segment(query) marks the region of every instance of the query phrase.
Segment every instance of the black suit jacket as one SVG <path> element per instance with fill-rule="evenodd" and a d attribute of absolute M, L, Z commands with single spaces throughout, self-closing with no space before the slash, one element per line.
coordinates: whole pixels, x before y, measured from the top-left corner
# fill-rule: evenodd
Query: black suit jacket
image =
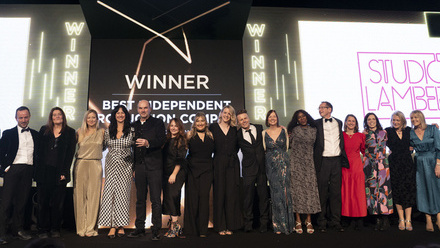
<path fill-rule="evenodd" d="M 162 148 L 165 143 L 166 139 L 165 128 L 163 121 L 160 119 L 150 116 L 142 126 L 140 120 L 132 123 L 132 127 L 134 127 L 135 135 L 135 139 L 142 138 L 148 140 L 149 144 L 149 148 L 144 147 L 138 148 L 134 143 L 134 160 L 133 171 L 137 164 L 145 163 L 147 170 L 163 170 L 162 153 Z"/>
<path fill-rule="evenodd" d="M 314 157 L 315 167 L 317 174 L 320 170 L 322 165 L 322 156 L 324 149 L 324 137 L 323 122 L 323 118 L 315 120 L 315 123 L 317 128 L 317 132 L 316 141 L 314 147 Z M 331 118 L 335 119 L 338 123 L 339 129 L 339 138 L 340 142 L 339 145 L 341 152 L 341 166 L 349 169 L 349 165 L 347 156 L 345 150 L 344 143 L 344 139 L 342 131 L 342 121 L 333 117 Z"/>
<path fill-rule="evenodd" d="M 75 152 L 76 148 L 76 135 L 75 130 L 67 126 L 60 137 L 59 135 L 58 148 L 58 154 L 57 159 L 56 174 L 55 178 L 47 178 L 46 175 L 48 167 L 45 163 L 49 152 L 50 146 L 50 139 L 53 134 L 45 134 L 46 126 L 42 126 L 40 130 L 41 139 L 40 160 L 36 169 L 35 180 L 39 183 L 68 183 L 70 180 L 70 170 Z M 61 175 L 65 175 L 65 179 L 61 182 L 59 179 Z"/>
<path fill-rule="evenodd" d="M 260 172 L 265 173 L 265 154 L 263 144 L 262 133 L 263 129 L 262 125 L 255 124 L 257 132 L 256 143 L 252 144 L 245 140 L 243 136 L 242 128 L 239 129 L 237 135 L 238 140 L 238 144 L 241 150 L 243 155 L 242 164 L 242 177 L 252 176 L 256 176 L 260 170 Z"/>
<path fill-rule="evenodd" d="M 0 140 L 0 175 L 3 175 L 6 168 L 12 164 L 15 159 L 18 150 L 19 144 L 18 127 L 13 127 L 15 128 L 9 129 L 4 131 Z M 33 162 L 34 168 L 37 166 L 39 159 L 39 149 L 40 135 L 36 130 L 30 129 L 30 130 L 34 144 Z"/>

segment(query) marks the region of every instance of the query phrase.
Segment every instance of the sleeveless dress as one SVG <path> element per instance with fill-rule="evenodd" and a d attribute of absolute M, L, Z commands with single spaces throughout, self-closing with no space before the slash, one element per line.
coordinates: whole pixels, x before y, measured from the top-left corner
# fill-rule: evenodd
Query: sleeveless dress
<path fill-rule="evenodd" d="M 109 148 L 105 161 L 105 180 L 99 217 L 99 225 L 104 226 L 109 226 L 114 227 L 125 226 L 129 224 L 129 213 L 130 195 L 132 175 L 133 173 L 132 167 L 133 163 L 132 152 L 132 144 L 133 136 L 131 132 L 127 135 L 123 135 L 120 139 L 111 139 L 107 128 L 104 135 L 104 145 Z"/>
<path fill-rule="evenodd" d="M 294 229 L 294 217 L 293 213 L 290 209 L 292 204 L 289 182 L 290 178 L 289 163 L 289 157 L 286 148 L 287 135 L 284 129 L 282 129 L 280 134 L 274 142 L 267 132 L 265 133 L 266 153 L 266 172 L 269 183 L 271 195 L 272 213 L 272 220 L 274 232 L 280 232 L 288 234 Z"/>
<path fill-rule="evenodd" d="M 74 194 L 73 194 L 75 218 L 76 222 L 77 234 L 81 236 L 97 236 L 98 234 L 97 224 L 100 201 L 102 182 L 102 166 L 101 161 L 102 157 L 104 132 L 100 129 L 88 136 L 84 137 L 82 141 L 78 143 L 78 149 L 76 155 L 76 159 L 73 173 L 74 179 Z"/>

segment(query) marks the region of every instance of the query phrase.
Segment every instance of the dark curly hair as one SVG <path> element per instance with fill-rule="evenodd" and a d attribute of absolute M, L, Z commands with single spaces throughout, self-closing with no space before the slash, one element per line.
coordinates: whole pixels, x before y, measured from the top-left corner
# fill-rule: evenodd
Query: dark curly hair
<path fill-rule="evenodd" d="M 309 113 L 304 110 L 300 109 L 301 110 L 297 110 L 293 115 L 292 118 L 287 127 L 288 133 L 291 133 L 294 128 L 299 125 L 298 119 L 298 115 L 301 113 L 305 115 L 307 119 L 307 124 L 311 126 L 312 127 L 316 127 L 315 122 L 314 120 Z"/>

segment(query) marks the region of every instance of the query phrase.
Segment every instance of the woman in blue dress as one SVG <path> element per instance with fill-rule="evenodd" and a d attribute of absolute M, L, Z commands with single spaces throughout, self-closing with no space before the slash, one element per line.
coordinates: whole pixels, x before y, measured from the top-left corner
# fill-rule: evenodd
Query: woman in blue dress
<path fill-rule="evenodd" d="M 417 193 L 417 206 L 419 211 L 425 213 L 426 219 L 426 230 L 430 232 L 434 231 L 431 215 L 437 215 L 437 225 L 440 229 L 440 149 L 440 135 L 438 127 L 426 124 L 424 115 L 420 110 L 414 110 L 410 115 L 413 128 L 410 135 L 411 143 L 410 143 L 416 152 L 415 159 L 417 169 L 416 173 Z"/>
<path fill-rule="evenodd" d="M 263 133 L 264 144 L 266 152 L 266 173 L 269 181 L 272 207 L 272 222 L 274 231 L 277 235 L 283 233 L 288 234 L 293 231 L 294 225 L 294 218 L 293 211 L 289 211 L 289 209 L 292 205 L 289 183 L 290 170 L 289 169 L 289 156 L 287 152 L 288 146 L 288 138 L 286 128 L 280 127 L 279 123 L 278 116 L 275 110 L 271 110 L 267 113 L 266 120 L 266 125 L 268 128 Z"/>

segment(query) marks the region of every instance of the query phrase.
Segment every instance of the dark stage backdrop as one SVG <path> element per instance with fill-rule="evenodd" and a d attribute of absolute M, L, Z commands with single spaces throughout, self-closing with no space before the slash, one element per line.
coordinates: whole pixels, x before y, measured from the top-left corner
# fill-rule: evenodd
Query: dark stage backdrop
<path fill-rule="evenodd" d="M 132 121 L 138 118 L 136 107 L 138 101 L 144 99 L 149 100 L 152 108 L 152 115 L 162 119 L 167 124 L 173 116 L 180 118 L 188 130 L 193 121 L 195 113 L 201 111 L 206 113 L 209 123 L 216 122 L 221 108 L 228 104 L 232 104 L 237 110 L 244 107 L 242 51 L 241 41 L 229 40 L 189 40 L 188 43 L 192 61 L 191 65 L 162 39 L 156 39 L 146 45 L 142 54 L 145 40 L 92 40 L 89 99 L 89 107 L 98 109 L 101 123 L 107 123 L 112 109 L 118 104 L 123 104 L 128 107 Z M 174 42 L 181 50 L 185 51 L 185 44 L 183 40 L 174 40 Z"/>

